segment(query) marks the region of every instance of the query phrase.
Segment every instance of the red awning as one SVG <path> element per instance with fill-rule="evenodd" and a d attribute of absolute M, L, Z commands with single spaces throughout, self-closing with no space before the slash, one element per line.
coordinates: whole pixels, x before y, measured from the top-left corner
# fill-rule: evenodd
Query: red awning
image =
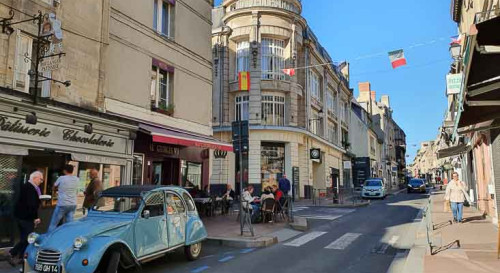
<path fill-rule="evenodd" d="M 232 144 L 223 142 L 210 136 L 206 136 L 178 129 L 172 128 L 158 127 L 146 124 L 139 124 L 139 128 L 149 132 L 151 134 L 153 142 L 163 143 L 183 146 L 204 148 L 218 150 L 233 152 L 233 148 Z"/>

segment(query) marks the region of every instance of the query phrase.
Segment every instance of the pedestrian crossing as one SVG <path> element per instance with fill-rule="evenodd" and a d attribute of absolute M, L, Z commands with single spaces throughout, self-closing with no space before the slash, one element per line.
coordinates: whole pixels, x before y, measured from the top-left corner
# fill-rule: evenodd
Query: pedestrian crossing
<path fill-rule="evenodd" d="M 352 209 L 327 208 L 313 208 L 305 206 L 300 206 L 298 207 L 294 207 L 293 210 L 295 216 L 301 217 L 309 219 L 320 220 L 325 220 L 332 221 L 337 219 L 347 214 L 351 213 L 356 210 Z"/>
<path fill-rule="evenodd" d="M 361 238 L 364 235 L 361 233 L 348 232 L 337 238 L 323 247 L 326 250 L 345 250 L 355 242 Z M 283 244 L 284 246 L 293 247 L 300 247 L 305 245 L 315 240 L 326 241 L 322 238 L 319 238 L 329 233 L 328 232 L 316 231 L 312 231 L 290 241 Z M 389 249 L 394 249 L 400 237 L 395 235 L 389 238 L 391 239 L 386 243 L 379 243 L 373 247 L 371 253 L 378 254 L 387 254 L 389 251 Z"/>

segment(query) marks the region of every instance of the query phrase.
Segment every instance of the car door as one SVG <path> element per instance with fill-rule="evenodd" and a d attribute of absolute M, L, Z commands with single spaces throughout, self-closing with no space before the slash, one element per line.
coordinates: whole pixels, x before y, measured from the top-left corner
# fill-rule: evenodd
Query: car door
<path fill-rule="evenodd" d="M 135 227 L 136 249 L 137 256 L 139 257 L 154 253 L 168 248 L 168 234 L 166 224 L 166 217 L 164 200 L 164 196 L 163 192 L 154 192 L 145 198 L 145 205 L 139 215 Z M 146 211 L 150 213 L 148 217 Z"/>
<path fill-rule="evenodd" d="M 187 215 L 186 208 L 183 200 L 181 196 L 176 193 L 170 191 L 166 191 L 166 199 L 167 225 L 169 245 L 170 248 L 176 246 L 185 244 L 185 235 Z"/>

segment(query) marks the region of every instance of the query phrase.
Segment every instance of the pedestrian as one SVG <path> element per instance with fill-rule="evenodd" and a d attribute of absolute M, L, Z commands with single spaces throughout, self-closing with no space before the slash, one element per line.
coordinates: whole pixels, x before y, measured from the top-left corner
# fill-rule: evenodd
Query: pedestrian
<path fill-rule="evenodd" d="M 279 202 L 282 206 L 284 204 L 285 198 L 283 192 L 279 189 L 277 185 L 273 185 L 272 187 L 273 189 L 273 193 L 275 197 L 275 200 Z"/>
<path fill-rule="evenodd" d="M 63 173 L 64 175 L 59 177 L 56 181 L 53 188 L 58 190 L 58 200 L 54 211 L 53 212 L 50 224 L 48 230 L 48 232 L 55 230 L 61 220 L 64 219 L 65 223 L 72 222 L 76 208 L 77 202 L 77 192 L 79 181 L 78 177 L 74 176 L 73 175 L 74 166 L 69 164 L 64 166 Z"/>
<path fill-rule="evenodd" d="M 37 225 L 41 224 L 41 221 L 38 215 L 38 211 L 40 204 L 40 198 L 41 192 L 39 186 L 43 181 L 43 173 L 36 171 L 30 174 L 29 182 L 24 184 L 20 187 L 20 193 L 14 208 L 14 217 L 16 218 L 18 227 L 20 231 L 20 240 L 9 252 L 9 262 L 13 267 L 22 261 L 23 255 L 28 244 L 27 239 L 29 234 L 33 232 Z"/>
<path fill-rule="evenodd" d="M 231 184 L 227 184 L 226 188 L 226 192 L 224 193 L 222 197 L 224 205 L 224 213 L 227 213 L 232 206 L 233 205 L 233 201 L 235 198 L 235 193 L 233 189 L 232 188 Z"/>
<path fill-rule="evenodd" d="M 285 196 L 288 196 L 289 190 L 290 192 L 291 186 L 290 182 L 287 178 L 287 176 L 286 174 L 282 174 L 284 175 L 279 179 L 279 189 L 283 192 Z"/>
<path fill-rule="evenodd" d="M 90 172 L 90 176 L 91 180 L 87 186 L 84 192 L 85 198 L 84 197 L 83 208 L 84 214 L 95 204 L 99 196 L 103 189 L 102 182 L 99 178 L 99 171 L 96 169 L 91 169 Z"/>
<path fill-rule="evenodd" d="M 452 173 L 452 180 L 448 184 L 446 188 L 445 196 L 445 200 L 450 202 L 453 215 L 453 222 L 458 223 L 464 222 L 462 217 L 463 211 L 463 206 L 465 201 L 469 201 L 469 198 L 467 194 L 467 187 L 464 182 L 459 180 L 459 176 L 457 172 Z"/>

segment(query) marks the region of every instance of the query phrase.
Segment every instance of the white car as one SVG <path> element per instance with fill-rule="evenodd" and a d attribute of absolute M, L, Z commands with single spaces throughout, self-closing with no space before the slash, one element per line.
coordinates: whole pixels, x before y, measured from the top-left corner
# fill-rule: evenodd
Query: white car
<path fill-rule="evenodd" d="M 361 192 L 361 197 L 364 198 L 380 198 L 384 199 L 386 196 L 386 191 L 384 185 L 383 180 L 379 178 L 374 178 L 376 179 L 371 178 L 373 179 L 367 179 L 364 184 L 363 188 Z"/>

